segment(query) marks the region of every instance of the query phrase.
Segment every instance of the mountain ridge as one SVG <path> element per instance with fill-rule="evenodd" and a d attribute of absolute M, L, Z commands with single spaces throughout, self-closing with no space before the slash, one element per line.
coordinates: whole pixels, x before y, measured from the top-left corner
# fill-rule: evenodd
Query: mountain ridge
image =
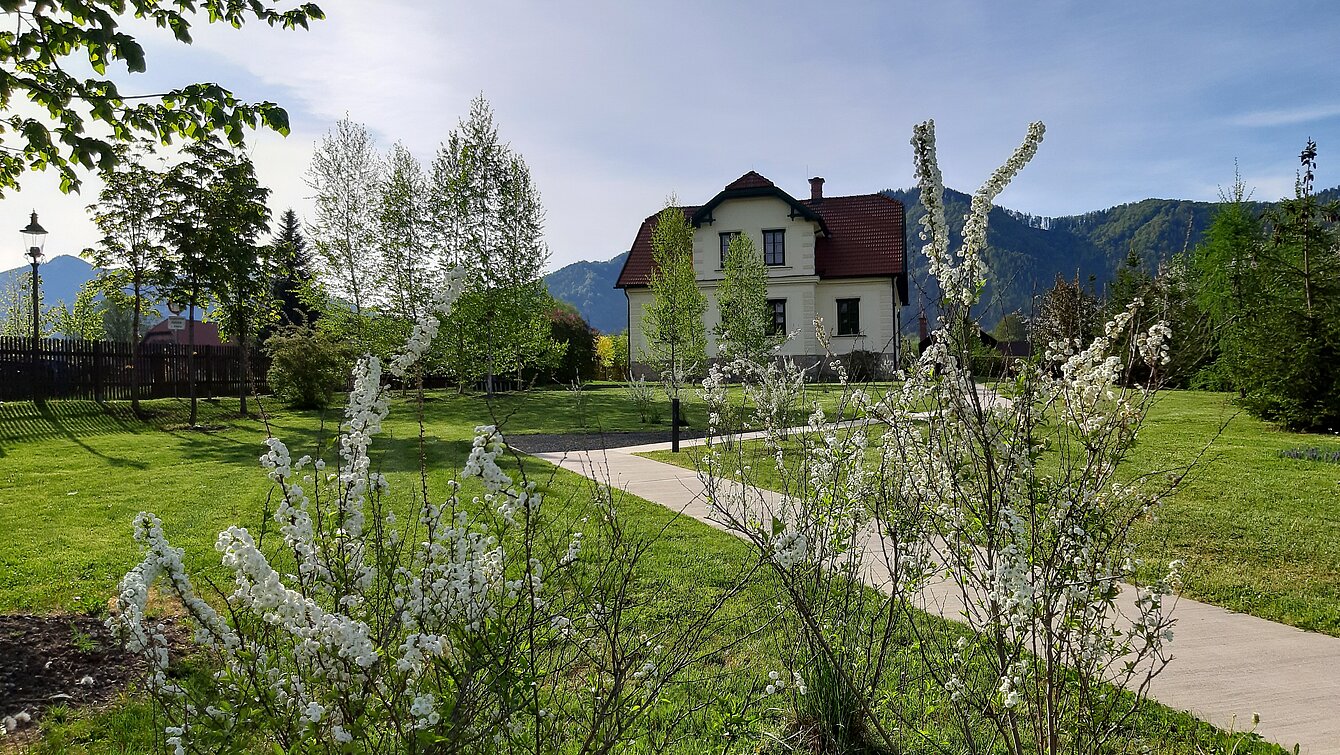
<path fill-rule="evenodd" d="M 980 317 L 988 327 L 1009 312 L 1030 313 L 1034 297 L 1052 288 L 1057 274 L 1072 280 L 1078 273 L 1082 283 L 1101 294 L 1134 249 L 1145 269 L 1152 272 L 1174 255 L 1199 244 L 1220 203 L 1192 200 L 1148 198 L 1086 213 L 1066 216 L 1039 216 L 996 205 L 991 212 L 984 258 L 990 273 Z M 605 262 L 574 262 L 545 277 L 552 295 L 575 306 L 592 325 L 605 332 L 617 332 L 627 328 L 626 298 L 612 288 L 627 252 Z M 893 189 L 880 192 L 903 203 L 906 213 L 911 302 L 903 319 L 906 328 L 915 329 L 916 311 L 938 300 L 938 290 L 929 276 L 917 237 L 924 212 L 917 189 Z M 960 243 L 964 217 L 970 209 L 970 195 L 946 188 L 945 206 L 953 243 Z M 1322 202 L 1340 199 L 1340 186 L 1316 193 Z M 592 295 L 591 287 L 608 286 L 607 296 Z M 1259 212 L 1275 202 L 1251 202 Z M 573 291 L 570 281 L 582 282 Z"/>

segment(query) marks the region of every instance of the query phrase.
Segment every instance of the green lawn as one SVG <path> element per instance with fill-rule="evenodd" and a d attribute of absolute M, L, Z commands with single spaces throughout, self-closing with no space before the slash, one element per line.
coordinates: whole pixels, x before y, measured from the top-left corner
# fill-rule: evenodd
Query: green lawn
<path fill-rule="evenodd" d="M 1127 467 L 1132 474 L 1167 469 L 1191 462 L 1202 449 L 1206 452 L 1189 484 L 1137 530 L 1145 560 L 1151 564 L 1164 564 L 1176 558 L 1185 560 L 1185 596 L 1309 630 L 1340 636 L 1340 464 L 1280 457 L 1281 450 L 1314 447 L 1340 450 L 1340 438 L 1284 432 L 1238 411 L 1228 394 L 1176 391 L 1163 394 L 1152 410 Z M 779 472 L 760 441 L 745 446 L 749 477 L 757 485 L 781 490 L 784 473 Z M 686 453 L 652 452 L 645 456 L 692 468 L 698 453 L 691 449 Z"/>
<path fill-rule="evenodd" d="M 118 579 L 140 559 L 131 537 L 130 518 L 142 508 L 158 513 L 173 544 L 186 549 L 188 568 L 197 574 L 224 577 L 212 544 L 216 533 L 230 524 L 257 525 L 269 486 L 257 463 L 266 429 L 257 419 L 236 417 L 229 403 L 205 404 L 201 422 L 222 427 L 209 433 L 186 431 L 180 402 L 152 402 L 149 422 L 133 419 L 125 406 L 53 401 L 40 407 L 23 403 L 0 404 L 0 531 L 6 535 L 0 554 L 0 612 L 103 612 Z M 500 398 L 490 406 L 481 397 L 433 393 L 426 405 L 431 488 L 440 491 L 465 457 L 473 426 L 505 417 L 504 428 L 516 432 L 573 432 L 585 425 L 608 430 L 644 429 L 635 409 L 617 389 L 589 392 L 583 422 L 572 395 L 558 390 Z M 684 615 L 684 608 L 729 585 L 748 553 L 744 543 L 693 520 L 674 522 L 651 553 L 637 591 L 645 616 L 668 622 Z M 777 725 L 775 714 L 765 714 L 744 722 L 747 736 L 724 740 L 719 732 L 729 711 L 739 707 L 766 670 L 779 667 L 777 637 L 765 631 L 734 653 L 718 686 L 717 701 L 700 716 L 679 752 L 758 752 L 764 730 Z M 55 710 L 47 716 L 35 752 L 105 753 L 149 751 L 151 723 L 146 705 L 130 696 L 102 711 Z M 1159 752 L 1188 754 L 1224 750 L 1226 738 L 1190 717 L 1148 704 L 1135 727 Z M 392 487 L 414 475 L 418 432 L 407 406 L 397 404 L 378 443 Z M 276 410 L 267 404 L 271 428 L 298 454 L 330 433 L 340 414 Z M 891 704 L 936 736 L 950 737 L 932 690 L 931 697 L 891 695 Z M 546 479 L 545 492 L 551 502 L 582 501 L 584 480 L 530 459 L 525 467 Z M 621 515 L 634 535 L 659 531 L 673 515 L 659 506 L 631 498 L 622 503 Z M 758 616 L 776 597 L 762 582 L 745 593 L 731 612 Z M 908 731 L 907 752 L 928 751 L 920 737 Z M 1237 752 L 1279 752 L 1271 746 L 1249 742 Z M 690 420 L 702 420 L 701 404 L 687 400 Z M 913 651 L 908 648 L 904 665 L 915 678 Z M 944 622 L 937 631 L 962 631 Z"/>

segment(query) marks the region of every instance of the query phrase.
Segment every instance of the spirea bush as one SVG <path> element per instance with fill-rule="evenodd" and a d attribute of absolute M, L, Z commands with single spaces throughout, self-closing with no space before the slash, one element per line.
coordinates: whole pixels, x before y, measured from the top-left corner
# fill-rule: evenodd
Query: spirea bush
<path fill-rule="evenodd" d="M 702 470 L 716 521 L 749 541 L 774 577 L 796 683 L 786 690 L 796 730 L 793 738 L 832 752 L 932 749 L 981 753 L 1094 753 L 1128 745 L 1129 723 L 1155 675 L 1167 664 L 1178 563 L 1170 564 L 1159 579 L 1144 584 L 1130 529 L 1178 485 L 1186 470 L 1132 480 L 1119 474 L 1157 389 L 1171 334 L 1165 322 L 1144 320 L 1140 301 L 1116 317 L 1092 341 L 1053 341 L 1038 360 L 1022 362 L 1009 381 L 991 390 L 974 380 L 975 312 L 986 281 L 982 255 L 992 200 L 1033 156 L 1043 136 L 1042 123 L 1033 124 L 1018 151 L 974 194 L 960 247 L 951 249 L 931 121 L 915 128 L 913 147 L 925 216 L 922 236 L 929 269 L 943 292 L 935 337 L 894 388 L 880 397 L 844 385 L 843 396 L 864 422 L 830 423 L 817 407 L 801 435 L 787 439 L 771 422 L 761 422 L 784 490 L 778 495 L 751 483 L 750 458 L 725 442 L 735 430 L 721 425 L 730 377 L 764 384 L 766 366 L 717 366 L 701 386 L 712 421 Z M 948 746 L 915 716 L 935 707 L 959 730 L 957 741 Z M 1119 384 L 1134 364 L 1152 377 L 1142 385 Z M 930 704 L 903 705 L 911 683 Z M 945 631 L 938 614 L 964 623 L 966 631 Z M 920 660 L 914 683 L 903 664 L 910 656 Z M 831 368 L 846 382 L 844 365 L 834 359 Z"/>
<path fill-rule="evenodd" d="M 271 360 L 267 380 L 273 394 L 291 407 L 309 409 L 327 407 L 336 391 L 342 388 L 349 373 L 349 356 L 339 342 L 327 333 L 308 326 L 300 326 L 286 329 L 271 335 L 266 342 L 266 351 Z"/>
<path fill-rule="evenodd" d="M 676 735 L 678 722 L 694 710 L 664 711 L 657 704 L 716 634 L 715 611 L 736 594 L 732 588 L 672 626 L 641 627 L 628 614 L 640 562 L 650 543 L 627 536 L 608 487 L 592 486 L 589 500 L 549 505 L 536 481 L 507 471 L 505 439 L 495 426 L 479 426 L 458 478 L 438 494 L 428 490 L 426 467 L 393 506 L 389 480 L 377 471 L 371 451 L 391 408 L 381 361 L 369 355 L 358 360 L 334 455 L 295 456 L 279 438 L 268 438 L 259 463 L 275 486 L 277 504 L 258 533 L 236 525 L 218 534 L 215 548 L 233 580 L 231 593 L 202 597 L 156 515 L 144 511 L 134 520 L 135 537 L 144 549 L 144 560 L 123 579 L 109 625 L 149 666 L 147 684 L 164 727 L 163 742 L 171 752 L 404 753 L 605 753 L 636 739 L 654 750 Z M 150 596 L 156 589 L 181 602 L 212 677 L 205 685 L 177 678 L 163 624 L 149 617 Z M 460 290 L 460 277 L 453 277 L 388 366 L 392 377 L 409 381 Z"/>

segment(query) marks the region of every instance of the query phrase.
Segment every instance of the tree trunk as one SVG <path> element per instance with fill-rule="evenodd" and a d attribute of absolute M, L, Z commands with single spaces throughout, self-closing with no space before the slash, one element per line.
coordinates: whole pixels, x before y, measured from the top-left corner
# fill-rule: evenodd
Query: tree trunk
<path fill-rule="evenodd" d="M 250 349 L 245 335 L 239 334 L 239 345 L 241 349 L 241 358 L 242 376 L 240 394 L 240 412 L 243 416 L 247 416 L 247 397 L 252 387 L 252 380 L 250 358 Z"/>
<path fill-rule="evenodd" d="M 139 387 L 140 383 L 139 374 L 140 365 L 141 317 L 140 313 L 142 304 L 141 284 L 137 276 L 133 284 L 132 345 L 132 350 L 130 377 L 130 386 L 132 398 L 131 404 L 133 412 L 138 415 L 141 411 L 139 398 L 140 394 Z"/>
<path fill-rule="evenodd" d="M 188 380 L 190 405 L 189 414 L 189 424 L 191 428 L 195 428 L 198 419 L 196 389 L 195 354 L 195 293 L 193 290 L 189 307 L 188 336 Z"/>

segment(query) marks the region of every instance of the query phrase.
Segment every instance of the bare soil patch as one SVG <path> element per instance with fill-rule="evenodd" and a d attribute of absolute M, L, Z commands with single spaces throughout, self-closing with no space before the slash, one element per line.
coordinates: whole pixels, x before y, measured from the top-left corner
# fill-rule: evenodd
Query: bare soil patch
<path fill-rule="evenodd" d="M 38 615 L 0 615 L 0 718 L 26 711 L 34 719 L 18 731 L 20 735 L 34 730 L 43 712 L 54 705 L 84 706 L 108 701 L 142 673 L 143 665 L 137 658 L 125 652 L 99 618 L 76 615 L 36 616 Z"/>

